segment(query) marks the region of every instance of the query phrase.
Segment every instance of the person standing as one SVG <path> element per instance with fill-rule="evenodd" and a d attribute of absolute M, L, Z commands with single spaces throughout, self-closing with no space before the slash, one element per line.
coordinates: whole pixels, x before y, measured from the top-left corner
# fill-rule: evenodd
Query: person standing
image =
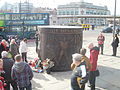
<path fill-rule="evenodd" d="M 92 30 L 94 30 L 95 26 L 93 24 L 92 26 Z"/>
<path fill-rule="evenodd" d="M 19 48 L 15 41 L 15 39 L 12 39 L 10 43 L 10 52 L 12 56 L 12 57 L 14 61 L 15 54 L 16 56 L 19 52 Z"/>
<path fill-rule="evenodd" d="M 3 51 L 7 51 L 8 50 L 7 47 L 7 41 L 4 39 L 3 39 L 0 44 L 0 57 L 1 59 L 1 54 Z"/>
<path fill-rule="evenodd" d="M 80 51 L 81 56 L 82 54 L 82 59 L 81 57 L 82 61 L 85 61 L 88 72 L 90 70 L 92 66 L 91 66 L 89 58 L 85 55 L 86 53 L 86 49 L 85 48 L 81 48 Z M 77 67 L 75 65 L 73 62 L 71 65 L 71 68 L 72 70 Z"/>
<path fill-rule="evenodd" d="M 19 90 L 24 90 L 24 89 L 28 90 L 32 90 L 32 86 L 31 81 L 33 77 L 33 73 L 30 67 L 27 63 L 22 61 L 22 59 L 21 54 L 20 56 L 19 54 L 15 56 L 15 62 L 12 68 L 11 72 L 11 76 L 14 81 L 16 81 L 17 84 L 19 88 Z"/>
<path fill-rule="evenodd" d="M 117 35 L 119 36 L 119 30 L 120 32 L 119 26 L 116 30 Z"/>
<path fill-rule="evenodd" d="M 99 49 L 101 49 L 101 54 L 103 54 L 103 50 L 105 38 L 101 32 L 97 39 L 98 43 L 98 44 Z"/>
<path fill-rule="evenodd" d="M 96 79 L 95 72 L 97 68 L 97 63 L 99 52 L 99 48 L 93 45 L 93 43 L 90 43 L 88 47 L 90 50 L 90 62 L 92 66 L 92 68 L 88 71 L 90 71 L 89 74 L 89 81 L 91 89 L 91 90 L 95 90 L 95 83 Z"/>
<path fill-rule="evenodd" d="M 86 65 L 85 61 L 82 61 L 82 55 L 77 53 L 72 55 L 73 63 L 73 65 L 74 63 L 76 67 L 73 71 L 71 78 L 71 86 L 72 90 L 84 90 L 84 87 L 82 86 L 85 86 L 85 82 L 86 83 L 88 79 L 87 76 L 88 76 L 87 72 Z"/>
<path fill-rule="evenodd" d="M 86 62 L 86 66 L 88 71 L 92 68 L 92 65 L 90 63 L 90 59 L 85 55 L 86 53 L 86 49 L 85 48 L 81 48 L 80 51 L 81 56 L 82 54 L 82 61 L 85 61 Z"/>
<path fill-rule="evenodd" d="M 27 59 L 27 39 L 25 38 L 20 42 L 19 51 L 19 52 L 22 56 L 23 61 L 28 62 Z"/>
<path fill-rule="evenodd" d="M 117 35 L 118 34 L 115 34 L 114 39 L 111 45 L 112 45 L 113 49 L 113 55 L 111 56 L 116 56 L 118 44 L 119 44 L 119 39 Z"/>
<path fill-rule="evenodd" d="M 5 86 L 5 90 L 10 90 L 10 83 L 12 85 L 13 89 L 14 90 L 18 90 L 17 85 L 14 80 L 11 79 L 11 71 L 14 61 L 12 59 L 8 58 L 8 52 L 4 51 L 1 53 L 1 54 L 3 62 L 3 70 L 5 73 L 4 72 L 3 76 L 7 85 Z"/>

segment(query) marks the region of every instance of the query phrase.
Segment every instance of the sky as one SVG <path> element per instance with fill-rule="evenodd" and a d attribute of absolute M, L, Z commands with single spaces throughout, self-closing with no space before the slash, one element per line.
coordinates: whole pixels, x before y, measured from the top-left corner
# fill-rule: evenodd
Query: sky
<path fill-rule="evenodd" d="M 74 1 L 75 2 L 80 2 L 81 0 L 29 0 L 29 2 L 34 3 L 32 4 L 36 7 L 44 7 L 57 8 L 58 5 L 62 5 L 69 4 L 69 3 Z M 94 5 L 98 5 L 102 6 L 106 5 L 111 12 L 112 16 L 114 14 L 114 10 L 115 0 L 83 0 L 85 2 L 93 3 Z M 0 0 L 1 5 L 0 6 L 1 6 L 6 2 L 11 3 L 11 4 L 16 2 L 20 2 L 20 0 Z M 120 0 L 116 0 L 117 2 L 117 6 L 116 4 L 117 8 L 116 11 L 117 15 L 120 15 L 120 8 L 119 10 L 120 7 L 119 2 L 120 4 Z M 21 0 L 21 2 L 25 2 L 27 0 Z"/>

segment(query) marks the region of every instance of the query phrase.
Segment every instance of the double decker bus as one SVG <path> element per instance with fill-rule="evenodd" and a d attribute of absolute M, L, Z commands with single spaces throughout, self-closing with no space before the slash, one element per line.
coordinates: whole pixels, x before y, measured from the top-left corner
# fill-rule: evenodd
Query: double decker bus
<path fill-rule="evenodd" d="M 42 25 L 49 25 L 49 14 L 47 13 L 1 13 L 0 16 L 0 37 L 5 38 L 5 39 L 10 36 L 16 36 L 16 35 L 20 38 L 34 38 L 37 28 L 38 24 L 39 26 Z"/>

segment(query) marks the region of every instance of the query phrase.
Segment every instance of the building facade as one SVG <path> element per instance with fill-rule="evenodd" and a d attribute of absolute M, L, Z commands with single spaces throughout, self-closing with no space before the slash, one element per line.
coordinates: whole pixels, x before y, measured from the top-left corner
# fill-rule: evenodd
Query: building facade
<path fill-rule="evenodd" d="M 36 7 L 38 8 L 34 8 L 33 12 L 36 13 L 49 13 L 50 17 L 49 16 L 50 25 L 57 25 L 57 9 L 55 7 L 54 9 L 48 8 L 44 7 L 46 8 L 40 7 Z"/>
<path fill-rule="evenodd" d="M 19 3 L 19 13 L 31 13 L 33 9 L 33 4 L 28 2 L 23 2 L 25 3 Z"/>
<path fill-rule="evenodd" d="M 5 3 L 0 9 L 0 13 L 12 13 L 13 11 L 13 5 L 6 2 Z"/>
<path fill-rule="evenodd" d="M 100 6 L 94 5 L 91 3 L 89 3 L 81 1 L 82 2 L 72 2 L 66 5 L 59 5 L 57 9 L 57 15 L 74 15 L 72 16 L 77 15 L 110 15 L 110 11 L 108 10 L 107 6 Z M 58 20 L 58 24 L 61 25 L 68 25 L 72 23 L 86 24 L 97 25 L 103 25 L 107 23 L 106 19 L 102 18 L 61 18 Z"/>
<path fill-rule="evenodd" d="M 6 2 L 0 9 L 0 12 L 3 13 L 32 13 L 34 6 L 33 8 L 33 3 L 26 2 L 22 2 L 11 4 L 10 4 Z"/>

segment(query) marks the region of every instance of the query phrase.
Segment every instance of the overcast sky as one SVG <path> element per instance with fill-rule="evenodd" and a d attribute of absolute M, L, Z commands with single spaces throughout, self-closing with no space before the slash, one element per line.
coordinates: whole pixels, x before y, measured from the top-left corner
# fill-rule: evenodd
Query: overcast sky
<path fill-rule="evenodd" d="M 57 8 L 58 5 L 70 4 L 68 3 L 75 1 L 73 2 L 78 2 L 82 0 L 29 0 L 29 2 L 33 3 L 35 5 L 33 6 L 39 7 L 37 6 L 41 7 L 39 6 L 44 7 Z M 108 6 L 108 8 L 111 12 L 112 15 L 114 12 L 114 4 L 115 0 L 83 0 L 83 1 L 87 2 L 92 3 L 95 5 L 99 5 L 104 6 L 104 5 Z M 7 2 L 10 3 L 20 2 L 20 0 L 0 0 L 1 5 L 0 6 L 4 4 L 3 3 Z M 116 11 L 118 16 L 119 14 L 120 16 L 120 4 L 119 6 L 120 0 L 117 0 L 117 11 Z M 21 0 L 23 2 L 27 0 Z"/>

